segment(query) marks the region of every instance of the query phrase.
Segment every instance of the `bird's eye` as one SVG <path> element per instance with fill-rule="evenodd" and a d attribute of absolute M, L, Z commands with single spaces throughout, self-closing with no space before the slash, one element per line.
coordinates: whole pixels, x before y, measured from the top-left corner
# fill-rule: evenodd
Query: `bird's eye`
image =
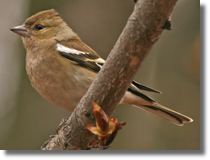
<path fill-rule="evenodd" d="M 37 24 L 39 25 L 36 25 L 36 29 L 40 30 L 44 28 L 45 27 L 41 24 Z"/>

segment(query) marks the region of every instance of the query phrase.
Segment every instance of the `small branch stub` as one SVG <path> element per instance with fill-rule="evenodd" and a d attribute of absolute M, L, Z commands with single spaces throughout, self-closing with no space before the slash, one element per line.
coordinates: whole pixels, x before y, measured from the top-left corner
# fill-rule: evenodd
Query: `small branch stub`
<path fill-rule="evenodd" d="M 171 18 L 167 19 L 166 23 L 164 24 L 163 29 L 170 30 L 171 30 L 171 19 L 169 19 Z"/>

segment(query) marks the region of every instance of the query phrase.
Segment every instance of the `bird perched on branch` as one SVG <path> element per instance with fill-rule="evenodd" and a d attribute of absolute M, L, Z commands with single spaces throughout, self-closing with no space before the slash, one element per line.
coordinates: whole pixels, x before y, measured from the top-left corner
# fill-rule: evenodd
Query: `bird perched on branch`
<path fill-rule="evenodd" d="M 37 13 L 26 20 L 23 25 L 17 26 L 11 29 L 15 33 L 19 34 L 22 38 L 24 46 L 27 52 L 26 57 L 26 70 L 32 85 L 37 91 L 41 95 L 47 100 L 57 106 L 72 112 L 88 89 L 100 70 L 105 61 L 92 49 L 84 43 L 72 29 L 68 26 L 54 9 L 51 9 Z M 130 104 L 142 109 L 148 111 L 164 118 L 176 124 L 181 126 L 186 122 L 192 122 L 193 120 L 186 116 L 161 105 L 151 98 L 140 91 L 143 90 L 157 93 L 161 92 L 145 86 L 133 81 L 132 83 L 126 92 L 120 103 L 125 104 Z"/>

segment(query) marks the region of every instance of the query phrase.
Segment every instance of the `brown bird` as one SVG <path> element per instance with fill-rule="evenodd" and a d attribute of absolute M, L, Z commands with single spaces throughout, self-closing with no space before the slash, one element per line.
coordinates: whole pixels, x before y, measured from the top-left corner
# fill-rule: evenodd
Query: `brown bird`
<path fill-rule="evenodd" d="M 72 29 L 68 26 L 54 9 L 51 9 L 37 13 L 26 20 L 22 25 L 10 29 L 21 36 L 23 41 L 24 46 L 27 52 L 26 57 L 26 70 L 32 85 L 37 91 L 41 95 L 47 100 L 57 106 L 72 112 L 80 100 L 86 92 L 104 63 L 105 61 L 92 49 L 84 43 Z M 148 96 L 142 93 L 142 90 L 158 93 L 161 92 L 145 86 L 133 81 L 132 83 L 126 92 L 120 103 L 125 104 L 129 104 L 150 112 L 162 117 L 176 124 L 181 126 L 186 122 L 192 122 L 193 120 L 186 116 L 161 105 Z"/>

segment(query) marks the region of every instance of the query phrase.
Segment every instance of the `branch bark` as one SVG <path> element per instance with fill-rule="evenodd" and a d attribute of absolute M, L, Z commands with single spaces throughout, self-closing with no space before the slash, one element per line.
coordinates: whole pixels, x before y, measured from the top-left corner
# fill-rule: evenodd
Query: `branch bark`
<path fill-rule="evenodd" d="M 107 59 L 106 62 L 96 78 L 85 95 L 80 101 L 76 108 L 68 120 L 64 121 L 60 126 L 57 134 L 47 141 L 42 147 L 43 150 L 82 150 L 87 149 L 87 144 L 95 138 L 87 129 L 87 125 L 94 125 L 95 121 L 93 111 L 92 102 L 94 101 L 101 106 L 107 115 L 111 116 L 125 93 L 135 75 L 154 44 L 159 38 L 166 23 L 168 26 L 168 21 L 177 1 L 178 0 L 138 0 L 135 5 L 134 10 L 113 49 Z"/>

